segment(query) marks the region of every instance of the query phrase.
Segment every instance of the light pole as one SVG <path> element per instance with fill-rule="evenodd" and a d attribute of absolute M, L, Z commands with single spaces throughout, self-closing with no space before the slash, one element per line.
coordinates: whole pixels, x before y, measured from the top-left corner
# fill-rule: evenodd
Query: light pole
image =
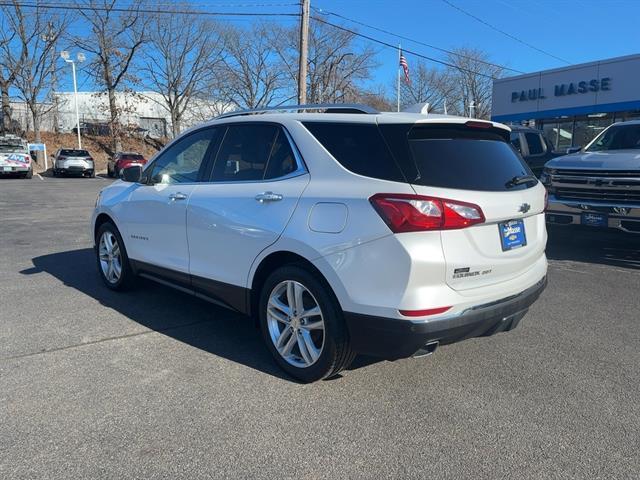
<path fill-rule="evenodd" d="M 74 92 L 76 122 L 78 145 L 78 149 L 81 149 L 81 135 L 80 130 L 79 111 L 78 100 L 77 85 L 76 74 L 75 61 L 71 59 L 68 51 L 62 51 L 61 56 L 65 62 L 70 63 L 72 67 L 72 71 Z M 81 63 L 85 61 L 85 55 L 81 52 L 77 54 L 77 61 Z"/>

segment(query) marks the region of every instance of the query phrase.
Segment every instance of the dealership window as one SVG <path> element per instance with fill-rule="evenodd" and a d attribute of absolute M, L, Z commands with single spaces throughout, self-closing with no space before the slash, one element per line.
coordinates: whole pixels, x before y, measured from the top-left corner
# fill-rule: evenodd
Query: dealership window
<path fill-rule="evenodd" d="M 573 138 L 573 146 L 579 146 L 584 147 L 608 126 L 612 124 L 613 118 L 604 116 L 593 116 L 585 118 L 576 119 Z"/>

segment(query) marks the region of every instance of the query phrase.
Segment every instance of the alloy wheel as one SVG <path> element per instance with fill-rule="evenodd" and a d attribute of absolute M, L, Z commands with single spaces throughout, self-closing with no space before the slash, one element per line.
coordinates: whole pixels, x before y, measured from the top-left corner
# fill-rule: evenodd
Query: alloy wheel
<path fill-rule="evenodd" d="M 122 255 L 118 241 L 114 233 L 108 230 L 103 232 L 100 238 L 98 250 L 99 259 L 102 272 L 106 280 L 111 284 L 116 284 L 119 280 L 122 274 Z"/>
<path fill-rule="evenodd" d="M 310 291 L 302 284 L 296 281 L 286 280 L 278 284 L 271 292 L 267 306 L 267 323 L 270 337 L 276 350 L 285 361 L 298 368 L 306 368 L 316 363 L 323 350 L 325 338 L 325 323 L 321 309 L 317 301 Z"/>

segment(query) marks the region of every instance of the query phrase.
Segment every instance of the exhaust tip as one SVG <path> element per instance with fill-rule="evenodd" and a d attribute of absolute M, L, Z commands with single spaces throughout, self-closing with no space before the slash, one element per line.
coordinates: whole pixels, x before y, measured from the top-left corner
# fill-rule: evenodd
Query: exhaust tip
<path fill-rule="evenodd" d="M 425 357 L 434 353 L 439 344 L 439 341 L 432 341 L 427 343 L 412 355 L 413 358 Z"/>

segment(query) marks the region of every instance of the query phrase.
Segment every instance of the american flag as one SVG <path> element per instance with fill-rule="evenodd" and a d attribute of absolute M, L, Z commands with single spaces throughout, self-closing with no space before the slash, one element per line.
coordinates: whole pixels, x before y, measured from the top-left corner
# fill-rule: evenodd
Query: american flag
<path fill-rule="evenodd" d="M 400 55 L 399 64 L 403 69 L 404 73 L 405 81 L 408 85 L 410 83 L 409 70 L 408 64 L 402 52 L 403 51 L 400 51 Z"/>

